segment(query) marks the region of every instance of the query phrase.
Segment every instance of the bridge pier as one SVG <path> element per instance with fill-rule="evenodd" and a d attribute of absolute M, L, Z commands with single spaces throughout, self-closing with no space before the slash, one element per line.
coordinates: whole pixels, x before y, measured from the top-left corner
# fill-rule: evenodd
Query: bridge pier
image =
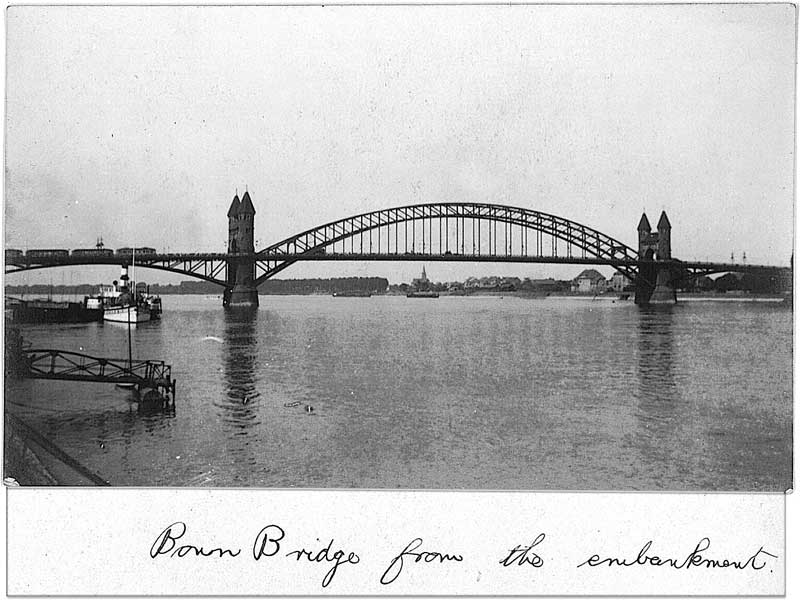
<path fill-rule="evenodd" d="M 259 307 L 258 290 L 252 283 L 249 285 L 245 284 L 236 284 L 230 292 L 229 298 L 226 306 L 234 308 L 237 307 Z"/>
<path fill-rule="evenodd" d="M 658 270 L 655 287 L 649 299 L 649 304 L 673 304 L 677 303 L 677 295 L 670 270 L 667 268 L 662 268 Z"/>
<path fill-rule="evenodd" d="M 635 293 L 635 303 L 640 306 L 659 304 L 677 304 L 677 294 L 671 270 L 667 267 L 661 267 L 655 262 L 641 262 L 639 266 L 639 279 L 636 284 Z"/>
<path fill-rule="evenodd" d="M 638 278 L 635 283 L 635 296 L 634 301 L 637 306 L 644 306 L 648 305 L 652 296 L 655 286 L 655 282 L 657 278 L 658 270 L 654 262 L 650 261 L 640 261 L 638 265 Z"/>
<path fill-rule="evenodd" d="M 228 212 L 229 222 L 229 230 L 228 253 L 245 253 L 249 255 L 242 258 L 230 259 L 227 264 L 228 284 L 223 296 L 223 307 L 258 307 L 259 303 L 257 287 L 255 286 L 254 233 L 254 220 L 255 210 L 247 190 L 241 200 L 235 195 Z"/>
<path fill-rule="evenodd" d="M 659 265 L 658 261 L 671 259 L 671 224 L 663 210 L 655 232 L 651 232 L 651 226 L 646 216 L 643 212 L 638 228 L 639 238 L 639 277 L 636 283 L 635 294 L 635 303 L 640 306 L 652 304 L 675 304 L 677 300 L 675 280 L 670 268 L 664 264 Z"/>

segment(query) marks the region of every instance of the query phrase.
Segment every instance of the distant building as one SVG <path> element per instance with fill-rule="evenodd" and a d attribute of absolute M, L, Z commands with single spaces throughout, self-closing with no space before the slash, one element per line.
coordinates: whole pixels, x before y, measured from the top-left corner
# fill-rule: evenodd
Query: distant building
<path fill-rule="evenodd" d="M 604 276 L 594 269 L 587 269 L 580 273 L 572 282 L 572 291 L 580 293 L 597 293 L 604 292 L 608 286 Z"/>
<path fill-rule="evenodd" d="M 631 280 L 621 272 L 618 271 L 614 273 L 609 281 L 609 286 L 616 292 L 622 292 L 625 288 L 631 284 Z"/>
<path fill-rule="evenodd" d="M 426 272 L 424 267 L 423 267 L 421 275 L 419 278 L 415 278 L 412 280 L 411 287 L 419 291 L 425 291 L 429 290 L 430 286 L 430 282 L 427 277 Z"/>
<path fill-rule="evenodd" d="M 534 279 L 530 280 L 531 289 L 550 292 L 555 292 L 558 288 L 558 283 L 552 278 L 548 278 L 546 279 Z"/>
<path fill-rule="evenodd" d="M 522 281 L 517 277 L 502 277 L 499 283 L 500 290 L 507 291 L 513 291 L 518 290 L 521 286 Z"/>
<path fill-rule="evenodd" d="M 520 285 L 520 289 L 526 291 L 531 291 L 543 293 L 552 293 L 564 290 L 569 290 L 571 286 L 571 282 L 566 282 L 566 286 L 552 278 L 542 279 L 535 279 L 525 278 Z"/>

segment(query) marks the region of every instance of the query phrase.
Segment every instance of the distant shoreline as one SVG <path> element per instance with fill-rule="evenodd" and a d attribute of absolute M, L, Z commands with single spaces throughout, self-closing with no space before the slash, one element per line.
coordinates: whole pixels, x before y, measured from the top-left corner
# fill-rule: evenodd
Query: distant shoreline
<path fill-rule="evenodd" d="M 606 292 L 598 294 L 574 293 L 566 291 L 546 292 L 523 290 L 484 290 L 465 291 L 437 291 L 443 297 L 510 297 L 535 299 L 560 298 L 633 301 L 634 292 Z M 712 291 L 684 292 L 677 292 L 678 300 L 693 301 L 706 300 L 729 301 L 745 301 L 749 300 L 782 301 L 790 294 L 768 293 L 751 293 L 737 290 L 725 293 Z M 7 288 L 5 294 L 6 298 L 12 297 L 27 300 L 37 300 L 51 297 L 60 298 L 83 296 L 82 292 L 54 290 L 51 296 L 39 291 L 31 292 L 18 292 Z M 341 290 L 307 292 L 306 291 L 279 291 L 259 292 L 259 296 L 331 296 L 336 292 L 341 294 Z M 154 293 L 166 296 L 201 296 L 222 298 L 222 291 L 164 291 L 158 290 Z M 402 297 L 407 294 L 407 290 L 391 290 L 383 292 L 355 289 L 346 292 L 367 292 L 374 296 L 395 296 Z M 627 299 L 620 299 L 621 295 L 627 295 Z"/>

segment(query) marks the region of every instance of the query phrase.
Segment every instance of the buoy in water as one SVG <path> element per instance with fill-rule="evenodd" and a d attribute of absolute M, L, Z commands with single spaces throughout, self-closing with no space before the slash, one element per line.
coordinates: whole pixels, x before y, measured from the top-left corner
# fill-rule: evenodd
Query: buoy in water
<path fill-rule="evenodd" d="M 307 405 L 305 407 L 305 411 L 308 413 L 312 413 L 314 410 L 313 406 Z"/>

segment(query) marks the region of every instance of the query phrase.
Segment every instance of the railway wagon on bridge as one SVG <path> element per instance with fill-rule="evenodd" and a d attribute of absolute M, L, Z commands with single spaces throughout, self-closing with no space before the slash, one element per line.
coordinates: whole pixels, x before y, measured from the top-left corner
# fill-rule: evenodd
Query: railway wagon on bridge
<path fill-rule="evenodd" d="M 33 249 L 27 251 L 25 255 L 27 259 L 46 259 L 68 257 L 69 255 L 69 250 L 63 249 Z"/>
<path fill-rule="evenodd" d="M 23 250 L 13 249 L 5 249 L 5 263 L 12 263 L 16 260 L 23 258 L 24 254 Z"/>
<path fill-rule="evenodd" d="M 116 256 L 130 256 L 134 254 L 137 255 L 152 255 L 156 254 L 156 249 L 151 247 L 138 247 L 132 248 L 128 247 L 124 247 L 116 250 Z"/>
<path fill-rule="evenodd" d="M 91 256 L 114 256 L 114 251 L 110 249 L 100 248 L 89 248 L 87 249 L 75 249 L 71 251 L 72 256 L 78 257 Z"/>

